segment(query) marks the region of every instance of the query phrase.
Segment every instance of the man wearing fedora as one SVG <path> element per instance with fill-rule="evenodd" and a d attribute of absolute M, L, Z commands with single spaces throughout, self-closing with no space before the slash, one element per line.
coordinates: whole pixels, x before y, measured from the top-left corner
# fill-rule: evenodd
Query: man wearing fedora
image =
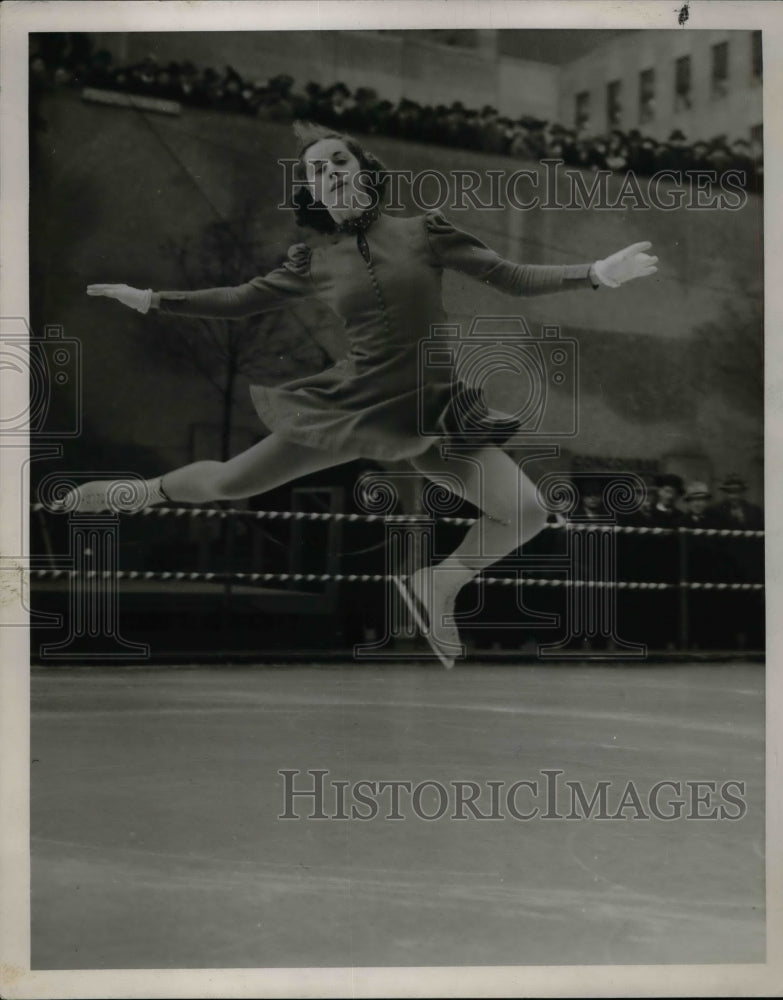
<path fill-rule="evenodd" d="M 649 581 L 668 584 L 674 588 L 679 580 L 679 541 L 676 530 L 682 523 L 683 516 L 676 504 L 683 492 L 683 480 L 677 475 L 669 473 L 657 475 L 654 481 L 655 497 L 650 513 L 650 526 L 654 528 L 674 529 L 676 533 L 651 536 L 645 566 Z M 677 590 L 668 589 L 647 594 L 646 606 L 650 615 L 650 629 L 648 641 L 653 648 L 663 649 L 675 647 L 678 639 Z"/>
<path fill-rule="evenodd" d="M 761 531 L 764 526 L 764 516 L 761 508 L 744 499 L 748 484 L 737 473 L 732 473 L 719 485 L 726 498 L 710 509 L 718 528 L 751 531 Z M 764 614 L 763 597 L 761 592 L 727 592 L 726 597 L 731 602 L 725 613 L 726 620 L 731 622 L 732 644 L 740 648 L 763 648 L 764 638 Z M 764 580 L 764 560 L 763 539 L 750 537 L 722 539 L 721 573 L 728 582 L 741 583 L 758 583 Z"/>
<path fill-rule="evenodd" d="M 685 506 L 682 523 L 684 527 L 708 529 L 719 527 L 719 522 L 709 505 L 712 495 L 708 487 L 704 482 L 692 481 L 686 487 L 683 498 Z"/>
<path fill-rule="evenodd" d="M 730 634 L 725 624 L 731 620 L 732 603 L 727 606 L 726 596 L 709 591 L 693 590 L 688 595 L 689 624 L 688 633 L 689 645 L 693 648 L 723 647 L 728 644 Z M 726 571 L 722 569 L 725 558 L 722 540 L 706 535 L 689 535 L 687 541 L 685 573 L 691 582 L 712 583 L 724 578 Z M 685 507 L 682 523 L 683 528 L 708 529 L 718 527 L 718 523 L 708 506 L 712 495 L 706 483 L 692 480 L 685 488 L 683 500 Z"/>
<path fill-rule="evenodd" d="M 726 496 L 724 500 L 713 506 L 709 511 L 717 523 L 717 527 L 747 530 L 762 530 L 764 525 L 764 518 L 762 509 L 746 500 L 743 495 L 747 492 L 747 484 L 737 473 L 729 474 L 719 488 Z"/>

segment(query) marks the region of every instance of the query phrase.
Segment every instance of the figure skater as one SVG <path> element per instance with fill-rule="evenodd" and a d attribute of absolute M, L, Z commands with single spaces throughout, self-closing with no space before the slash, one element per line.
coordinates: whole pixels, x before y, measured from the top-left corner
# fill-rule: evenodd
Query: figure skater
<path fill-rule="evenodd" d="M 454 269 L 516 297 L 617 286 L 656 271 L 657 257 L 646 255 L 650 242 L 637 243 L 592 264 L 540 266 L 509 262 L 435 211 L 411 217 L 392 216 L 381 209 L 388 177 L 382 164 L 348 135 L 299 121 L 295 126 L 299 144 L 293 204 L 298 223 L 329 235 L 323 246 L 292 245 L 282 266 L 239 286 L 192 291 L 143 291 L 123 284 L 92 284 L 87 295 L 108 297 L 139 311 L 199 317 L 244 317 L 286 307 L 310 296 L 326 304 L 344 321 L 349 347 L 347 355 L 327 370 L 275 387 L 253 385 L 250 390 L 257 413 L 272 433 L 227 462 L 198 461 L 149 480 L 125 483 L 109 480 L 89 482 L 71 491 L 62 501 L 62 509 L 89 512 L 107 510 L 118 486 L 135 498 L 124 510 L 167 502 L 197 503 L 247 498 L 319 470 L 357 459 L 407 460 L 424 476 L 440 483 L 458 473 L 464 497 L 479 509 L 480 516 L 451 555 L 436 566 L 425 566 L 395 582 L 437 655 L 447 667 L 462 650 L 453 617 L 457 592 L 480 571 L 525 543 L 544 527 L 547 515 L 537 502 L 535 486 L 500 445 L 514 433 L 507 420 L 496 420 L 480 392 L 461 381 L 453 370 L 419 383 L 418 346 L 434 325 L 446 322 L 441 291 L 443 269 Z M 442 445 L 462 446 L 447 459 Z M 437 435 L 422 435 L 420 420 Z M 469 415 L 470 432 L 465 434 L 465 413 Z"/>

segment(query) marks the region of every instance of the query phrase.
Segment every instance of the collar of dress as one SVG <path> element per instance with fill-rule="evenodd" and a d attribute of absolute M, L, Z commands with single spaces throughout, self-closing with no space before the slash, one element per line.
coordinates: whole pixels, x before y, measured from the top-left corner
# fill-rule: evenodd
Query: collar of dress
<path fill-rule="evenodd" d="M 335 227 L 335 234 L 353 234 L 365 232 L 380 215 L 378 207 L 374 207 L 363 211 L 360 215 L 345 220 Z"/>

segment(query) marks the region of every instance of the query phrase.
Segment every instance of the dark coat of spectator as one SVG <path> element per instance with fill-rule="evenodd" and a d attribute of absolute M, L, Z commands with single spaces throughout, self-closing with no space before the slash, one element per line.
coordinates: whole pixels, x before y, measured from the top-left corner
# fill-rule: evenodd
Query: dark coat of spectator
<path fill-rule="evenodd" d="M 762 530 L 764 526 L 764 518 L 762 509 L 744 499 L 744 495 L 747 491 L 747 484 L 738 474 L 730 474 L 719 487 L 726 495 L 726 499 L 713 506 L 709 511 L 719 527 L 746 530 Z"/>
<path fill-rule="evenodd" d="M 654 484 L 657 492 L 657 497 L 650 511 L 650 518 L 652 527 L 677 528 L 682 524 L 683 514 L 676 506 L 676 502 L 683 493 L 683 485 L 682 480 L 679 476 L 671 474 L 657 476 Z"/>
<path fill-rule="evenodd" d="M 709 504 L 712 496 L 706 484 L 699 482 L 691 482 L 686 488 L 683 499 L 685 507 L 682 518 L 682 525 L 685 527 L 707 529 L 719 527 L 719 522 Z"/>

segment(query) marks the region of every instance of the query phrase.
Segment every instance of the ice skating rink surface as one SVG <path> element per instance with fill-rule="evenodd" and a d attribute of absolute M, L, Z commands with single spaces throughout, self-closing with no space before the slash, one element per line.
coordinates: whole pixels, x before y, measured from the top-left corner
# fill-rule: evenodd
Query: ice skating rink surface
<path fill-rule="evenodd" d="M 460 664 L 452 673 L 424 663 L 210 667 L 38 667 L 32 675 L 32 969 L 201 968 L 708 963 L 764 962 L 764 666 L 739 660 L 731 663 L 609 664 Z M 745 782 L 741 818 L 694 819 L 691 798 L 679 819 L 641 818 L 635 806 L 623 811 L 626 818 L 516 819 L 503 807 L 501 819 L 451 818 L 424 820 L 402 790 L 398 820 L 389 820 L 390 794 L 376 796 L 380 814 L 371 820 L 307 819 L 313 799 L 293 799 L 298 819 L 279 819 L 285 808 L 283 770 L 326 770 L 324 813 L 338 813 L 333 782 L 386 781 L 480 783 L 480 812 L 490 812 L 488 782 L 544 781 L 543 771 L 561 770 L 557 782 L 580 782 L 588 796 L 604 780 L 612 811 L 630 780 L 644 797 L 657 782 L 714 782 L 719 793 L 695 809 L 710 814 L 725 781 Z M 520 813 L 547 803 L 523 788 L 516 802 Z M 438 800 L 421 797 L 421 811 L 435 812 Z M 662 810 L 677 796 L 667 787 L 660 796 Z M 564 796 L 554 810 L 568 814 L 572 800 Z M 312 787 L 314 778 L 302 773 L 296 788 Z"/>

